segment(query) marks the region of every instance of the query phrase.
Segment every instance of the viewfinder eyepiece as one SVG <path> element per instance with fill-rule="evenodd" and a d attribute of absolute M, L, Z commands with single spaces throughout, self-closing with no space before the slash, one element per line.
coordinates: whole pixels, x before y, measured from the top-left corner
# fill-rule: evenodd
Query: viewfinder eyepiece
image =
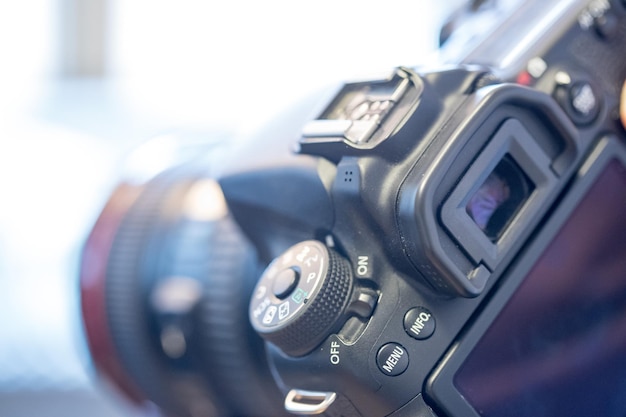
<path fill-rule="evenodd" d="M 534 185 L 511 157 L 507 153 L 479 188 L 470 198 L 466 206 L 466 211 L 479 228 L 484 232 L 491 241 L 497 241 L 509 223 L 523 204 L 528 198 L 534 189 Z"/>

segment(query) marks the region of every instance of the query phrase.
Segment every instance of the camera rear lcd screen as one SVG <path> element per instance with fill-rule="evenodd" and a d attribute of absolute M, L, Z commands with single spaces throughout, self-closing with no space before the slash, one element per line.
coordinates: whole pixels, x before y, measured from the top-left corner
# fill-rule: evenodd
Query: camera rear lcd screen
<path fill-rule="evenodd" d="M 626 171 L 619 161 L 612 161 L 600 175 L 509 301 L 458 370 L 454 380 L 455 386 L 480 415 L 487 417 L 504 416 L 585 416 L 626 417 Z"/>

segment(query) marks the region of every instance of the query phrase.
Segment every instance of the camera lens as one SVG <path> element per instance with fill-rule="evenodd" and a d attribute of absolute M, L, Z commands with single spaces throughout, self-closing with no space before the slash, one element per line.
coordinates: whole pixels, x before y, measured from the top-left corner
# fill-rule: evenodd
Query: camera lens
<path fill-rule="evenodd" d="M 506 155 L 495 168 L 470 198 L 466 205 L 466 211 L 476 224 L 490 240 L 495 241 L 503 234 L 507 226 L 533 191 L 534 186 L 527 176 L 509 155 Z"/>
<path fill-rule="evenodd" d="M 88 241 L 83 255 L 81 285 L 85 325 L 96 365 L 101 372 L 112 379 L 139 404 L 155 403 L 168 414 L 182 417 L 207 416 L 258 415 L 262 413 L 282 416 L 282 397 L 270 374 L 265 358 L 262 340 L 252 330 L 247 319 L 247 306 L 260 269 L 255 250 L 239 228 L 229 211 L 218 183 L 193 171 L 179 168 L 164 172 L 143 186 L 123 212 L 115 212 L 115 203 L 106 206 Z M 99 270 L 90 286 L 87 277 L 90 270 Z M 109 220 L 114 217 L 120 219 L 114 223 Z M 94 303 L 103 307 L 96 310 Z"/>

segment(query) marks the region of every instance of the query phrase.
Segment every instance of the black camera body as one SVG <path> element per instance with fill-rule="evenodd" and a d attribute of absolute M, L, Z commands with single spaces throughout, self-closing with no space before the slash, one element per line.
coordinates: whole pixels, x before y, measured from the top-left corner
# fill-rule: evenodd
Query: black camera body
<path fill-rule="evenodd" d="M 169 391 L 193 404 L 210 403 L 200 415 L 278 415 L 283 407 L 290 414 L 341 416 L 599 415 L 622 416 L 626 413 L 626 222 L 619 214 L 626 212 L 626 134 L 619 121 L 619 92 L 626 75 L 626 3 L 617 1 L 555 2 L 545 14 L 559 21 L 545 38 L 529 44 L 508 45 L 499 67 L 470 55 L 459 64 L 434 71 L 400 67 L 381 78 L 344 84 L 316 118 L 298 127 L 298 118 L 288 121 L 300 132 L 295 155 L 261 157 L 286 143 L 275 131 L 265 132 L 211 175 L 190 165 L 174 168 L 142 186 L 116 218 L 117 232 L 108 241 L 110 248 L 98 259 L 108 267 L 91 273 L 88 255 L 83 260 L 83 282 L 92 274 L 101 282 L 99 291 L 83 288 L 83 307 L 92 351 L 104 348 L 95 339 L 105 321 L 111 335 L 105 347 L 121 358 L 116 366 L 96 357 L 96 363 L 120 385 L 131 386 L 171 413 L 196 416 L 186 405 L 163 399 Z M 207 176 L 215 179 L 208 195 L 225 203 L 218 215 L 198 220 L 186 211 L 188 196 Z M 476 52 L 492 58 L 502 52 L 479 52 L 505 41 L 497 32 Z M 84 306 L 90 302 L 105 304 L 97 313 Z M 528 31 L 540 24 L 522 19 Z M 505 66 L 513 54 L 519 62 Z M 133 358 L 149 355 L 140 365 Z"/>

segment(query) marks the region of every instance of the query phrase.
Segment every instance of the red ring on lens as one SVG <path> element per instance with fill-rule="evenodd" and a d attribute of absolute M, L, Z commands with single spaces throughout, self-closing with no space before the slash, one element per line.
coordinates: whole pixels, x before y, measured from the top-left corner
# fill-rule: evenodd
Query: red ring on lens
<path fill-rule="evenodd" d="M 81 308 L 84 326 L 88 344 L 96 369 L 110 379 L 130 400 L 139 405 L 145 401 L 145 397 L 127 373 L 122 365 L 113 343 L 106 311 L 106 274 L 110 251 L 118 229 L 123 219 L 144 187 L 122 183 L 115 189 L 96 222 L 83 248 L 80 266 L 80 278 Z"/>

